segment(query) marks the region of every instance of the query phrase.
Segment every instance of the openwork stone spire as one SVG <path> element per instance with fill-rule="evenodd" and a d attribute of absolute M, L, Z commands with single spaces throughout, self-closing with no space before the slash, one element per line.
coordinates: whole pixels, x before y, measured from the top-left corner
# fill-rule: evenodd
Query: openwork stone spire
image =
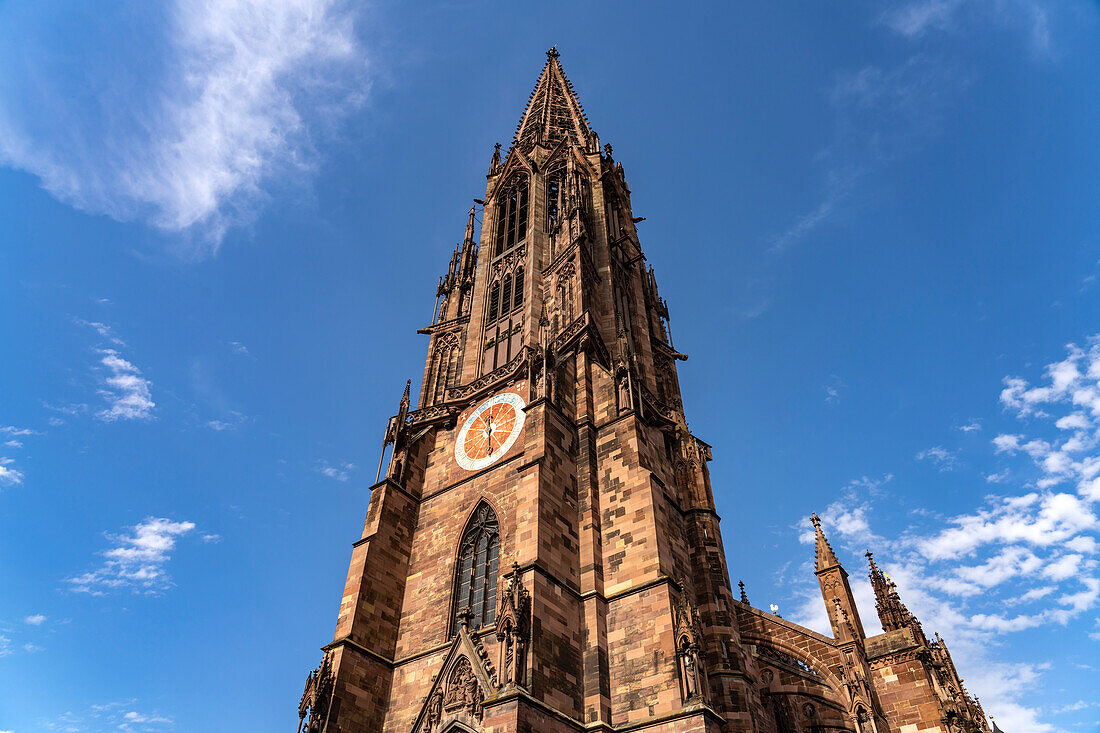
<path fill-rule="evenodd" d="M 870 567 L 869 577 L 876 596 L 876 607 L 883 629 L 888 632 L 909 626 L 913 620 L 913 616 L 901 601 L 894 582 L 887 577 L 877 566 L 871 552 L 867 550 L 866 554 Z"/>
<path fill-rule="evenodd" d="M 547 51 L 547 60 L 517 128 L 513 146 L 526 153 L 538 144 L 552 146 L 567 137 L 583 148 L 588 148 L 596 140 L 570 82 L 564 74 L 556 47 Z"/>
<path fill-rule="evenodd" d="M 811 522 L 815 529 L 816 569 L 818 571 L 841 565 L 823 532 L 821 528 L 820 519 L 816 513 L 811 516 Z"/>

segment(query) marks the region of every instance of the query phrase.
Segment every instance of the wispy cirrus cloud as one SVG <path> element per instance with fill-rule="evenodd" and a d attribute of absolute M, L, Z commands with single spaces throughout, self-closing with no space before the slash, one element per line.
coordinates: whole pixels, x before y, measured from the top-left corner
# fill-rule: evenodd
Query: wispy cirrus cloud
<path fill-rule="evenodd" d="M 1038 0 L 998 0 L 994 2 L 987 0 L 906 0 L 887 7 L 880 16 L 881 22 L 902 36 L 916 38 L 934 32 L 958 33 L 965 31 L 968 25 L 994 22 L 1002 25 L 1024 29 L 1034 50 L 1046 52 L 1050 45 L 1050 12 L 1049 3 Z"/>
<path fill-rule="evenodd" d="M 958 457 L 957 453 L 949 450 L 940 445 L 936 445 L 918 452 L 915 457 L 917 461 L 925 461 L 931 463 L 935 466 L 942 472 L 952 471 L 957 467 L 958 461 Z"/>
<path fill-rule="evenodd" d="M 351 474 L 358 466 L 352 462 L 340 461 L 333 465 L 326 461 L 322 460 L 316 464 L 316 470 L 322 475 L 344 483 L 349 480 Z"/>
<path fill-rule="evenodd" d="M 940 135 L 946 120 L 973 82 L 973 66 L 927 44 L 915 45 L 926 36 L 971 35 L 994 28 L 1017 33 L 1024 28 L 1032 48 L 1045 54 L 1051 46 L 1051 5 L 1043 0 L 904 0 L 875 7 L 877 25 L 893 37 L 913 43 L 910 54 L 894 65 L 872 65 L 835 71 L 832 84 L 826 90 L 834 117 L 832 142 L 815 157 L 822 170 L 822 186 L 817 202 L 793 217 L 793 222 L 770 239 L 770 251 L 778 254 L 804 241 L 868 197 L 864 182 L 895 160 L 914 154 Z"/>
<path fill-rule="evenodd" d="M 36 22 L 6 22 L 0 10 L 0 46 L 9 48 L 11 67 L 25 71 L 0 87 L 0 162 L 35 174 L 49 193 L 79 209 L 125 221 L 142 221 L 167 233 L 184 233 L 190 256 L 214 253 L 228 227 L 250 221 L 269 193 L 272 181 L 309 172 L 317 158 L 312 140 L 334 121 L 363 102 L 369 85 L 365 55 L 355 33 L 353 14 L 341 0 L 181 0 L 154 6 L 119 0 L 97 5 L 94 13 L 54 13 L 44 5 Z M 82 43 L 59 56 L 56 51 L 69 24 L 81 22 Z"/>
<path fill-rule="evenodd" d="M 20 484 L 24 481 L 24 473 L 14 466 L 14 460 L 6 457 L 0 457 L 0 486 Z"/>
<path fill-rule="evenodd" d="M 78 712 L 68 711 L 54 719 L 40 721 L 45 729 L 72 733 L 88 731 L 89 732 L 121 731 L 125 733 L 140 731 L 151 733 L 156 731 L 169 730 L 173 727 L 173 719 L 158 712 L 148 712 L 139 709 L 137 698 L 127 699 L 92 705 Z"/>
<path fill-rule="evenodd" d="M 175 521 L 165 518 L 149 517 L 122 534 L 104 534 L 113 547 L 102 552 L 103 562 L 98 568 L 66 579 L 69 590 L 103 596 L 107 591 L 126 590 L 141 594 L 158 594 L 172 585 L 166 569 L 178 540 L 195 530 L 196 525 L 189 521 Z"/>
<path fill-rule="evenodd" d="M 124 358 L 114 349 L 99 349 L 100 363 L 106 371 L 102 386 L 97 393 L 107 402 L 107 406 L 96 413 L 96 418 L 106 422 L 112 422 L 120 420 L 149 420 L 156 403 L 152 400 L 151 383 L 134 364 Z"/>
<path fill-rule="evenodd" d="M 94 349 L 96 363 L 93 369 L 96 381 L 96 392 L 104 404 L 100 409 L 94 411 L 94 418 L 104 422 L 152 419 L 156 404 L 152 397 L 152 382 L 144 376 L 141 370 L 120 351 L 127 345 L 115 332 L 112 327 L 104 323 L 73 319 L 76 324 L 93 329 L 103 341 Z M 88 414 L 94 409 L 82 403 L 58 407 L 47 405 L 48 409 L 72 417 Z M 51 420 L 51 424 L 64 424 L 64 418 L 56 417 Z"/>
<path fill-rule="evenodd" d="M 26 437 L 42 435 L 39 431 L 13 426 L 0 426 L 0 445 L 9 450 L 16 450 L 23 447 L 23 441 Z M 15 460 L 8 456 L 0 455 L 0 487 L 17 485 L 23 483 L 25 475 L 15 464 Z"/>

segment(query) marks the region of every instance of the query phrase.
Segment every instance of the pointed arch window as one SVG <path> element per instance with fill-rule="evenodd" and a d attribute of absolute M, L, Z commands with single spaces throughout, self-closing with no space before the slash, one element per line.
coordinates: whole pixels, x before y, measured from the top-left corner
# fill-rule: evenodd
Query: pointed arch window
<path fill-rule="evenodd" d="M 460 624 L 459 617 L 468 606 L 473 614 L 470 625 L 473 630 L 493 623 L 495 619 L 496 591 L 499 557 L 499 525 L 495 514 L 486 502 L 481 502 L 475 511 L 461 539 L 456 568 L 451 634 L 456 633 Z"/>
<path fill-rule="evenodd" d="M 523 267 L 518 268 L 514 277 L 514 284 L 513 301 L 511 305 L 511 309 L 515 309 L 521 307 L 523 303 L 524 273 Z"/>
<path fill-rule="evenodd" d="M 493 257 L 498 257 L 524 241 L 527 227 L 528 197 L 528 183 L 525 177 L 520 177 L 513 183 L 511 187 L 498 198 L 497 207 L 496 239 L 493 253 Z"/>
<path fill-rule="evenodd" d="M 499 282 L 494 282 L 491 288 L 489 304 L 488 322 L 494 322 L 498 317 L 500 309 L 500 286 Z"/>
<path fill-rule="evenodd" d="M 505 278 L 503 285 L 501 300 L 502 305 L 501 312 L 502 315 L 506 314 L 512 310 L 512 288 L 513 282 L 512 278 Z"/>

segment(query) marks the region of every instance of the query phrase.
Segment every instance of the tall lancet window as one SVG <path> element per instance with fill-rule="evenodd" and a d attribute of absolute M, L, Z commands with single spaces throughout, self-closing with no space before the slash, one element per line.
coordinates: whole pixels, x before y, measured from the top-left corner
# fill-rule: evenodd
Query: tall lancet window
<path fill-rule="evenodd" d="M 460 615 L 468 606 L 472 612 L 471 628 L 476 629 L 492 624 L 495 620 L 496 587 L 499 555 L 499 526 L 496 516 L 487 503 L 481 502 L 475 511 L 462 537 L 456 567 L 455 587 L 452 620 L 452 635 L 458 631 Z"/>
<path fill-rule="evenodd" d="M 527 225 L 528 199 L 528 180 L 521 176 L 516 179 L 507 190 L 497 196 L 497 220 L 493 256 L 497 257 L 521 243 L 525 240 Z"/>

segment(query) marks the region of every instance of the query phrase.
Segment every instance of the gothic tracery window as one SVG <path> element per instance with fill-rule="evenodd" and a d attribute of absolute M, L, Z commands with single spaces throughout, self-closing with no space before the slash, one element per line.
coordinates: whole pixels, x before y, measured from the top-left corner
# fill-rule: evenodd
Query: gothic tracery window
<path fill-rule="evenodd" d="M 528 203 L 528 185 L 525 177 L 518 177 L 511 186 L 497 198 L 497 216 L 494 251 L 493 256 L 498 257 L 524 241 L 526 235 Z"/>
<path fill-rule="evenodd" d="M 523 267 L 519 267 L 514 276 L 514 286 L 513 301 L 511 306 L 512 310 L 521 307 L 523 303 L 524 273 Z"/>
<path fill-rule="evenodd" d="M 489 308 L 488 313 L 487 322 L 494 322 L 498 318 L 500 310 L 500 286 L 499 282 L 494 282 L 490 290 Z"/>
<path fill-rule="evenodd" d="M 471 629 L 481 628 L 495 622 L 496 588 L 499 554 L 499 523 L 494 513 L 487 503 L 482 502 L 475 511 L 462 537 L 456 567 L 452 630 L 452 634 L 458 631 L 460 616 L 467 607 L 472 611 Z"/>

